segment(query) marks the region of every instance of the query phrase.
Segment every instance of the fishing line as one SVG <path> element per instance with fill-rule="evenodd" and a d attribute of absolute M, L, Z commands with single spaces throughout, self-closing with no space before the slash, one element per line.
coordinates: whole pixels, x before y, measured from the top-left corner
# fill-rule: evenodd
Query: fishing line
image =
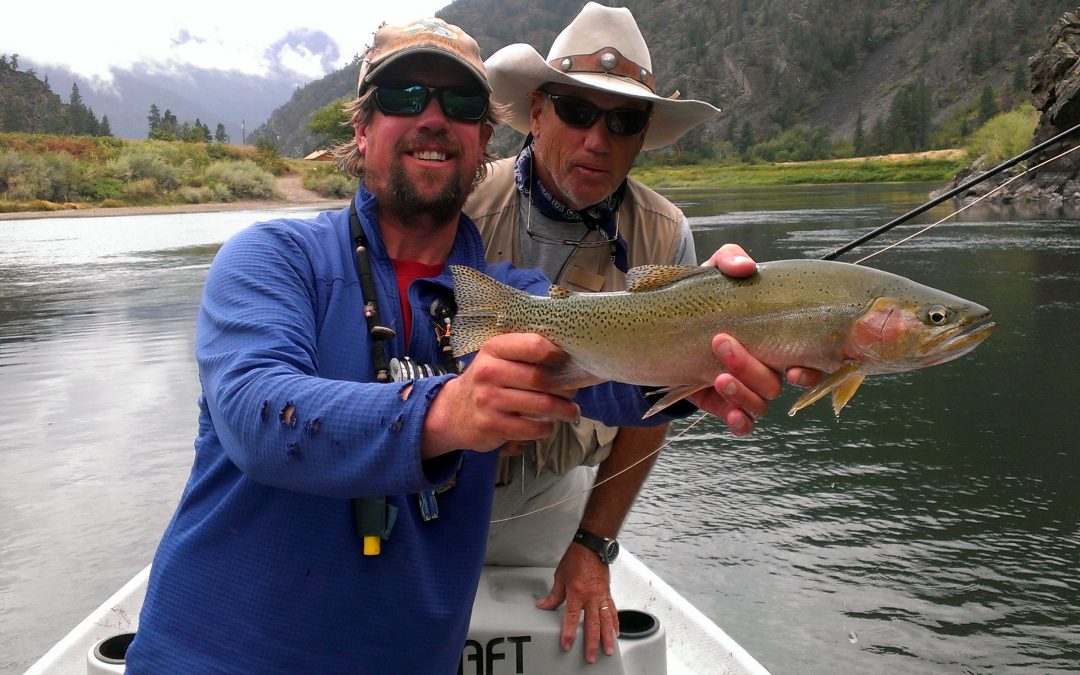
<path fill-rule="evenodd" d="M 553 503 L 518 515 L 497 519 L 492 519 L 489 523 L 494 524 L 506 522 L 533 515 L 577 499 L 583 496 L 590 494 L 593 489 L 621 475 L 661 452 L 674 441 L 682 437 L 701 421 L 707 417 L 707 413 L 702 413 L 677 434 L 668 438 L 656 449 L 645 455 L 633 463 L 601 481 L 595 482 L 592 487 Z"/>
<path fill-rule="evenodd" d="M 1032 167 L 1025 169 L 993 189 L 933 223 L 904 238 L 897 241 L 853 262 L 852 264 L 860 264 L 884 252 L 896 247 L 921 235 L 969 208 L 988 198 L 1021 177 L 1063 157 L 1079 149 L 1080 144 Z"/>

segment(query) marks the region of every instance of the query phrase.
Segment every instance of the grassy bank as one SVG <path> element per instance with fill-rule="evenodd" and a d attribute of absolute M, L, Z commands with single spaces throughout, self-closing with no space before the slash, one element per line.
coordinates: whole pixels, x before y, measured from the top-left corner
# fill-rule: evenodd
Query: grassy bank
<path fill-rule="evenodd" d="M 151 140 L 133 141 L 104 137 L 71 137 L 36 134 L 0 134 L 0 212 L 57 210 L 74 208 L 223 203 L 246 199 L 274 199 L 274 178 L 291 169 L 275 152 L 246 147 L 217 144 L 172 142 Z"/>
<path fill-rule="evenodd" d="M 966 156 L 962 151 L 937 151 L 937 152 L 850 159 L 783 163 L 686 165 L 636 168 L 631 175 L 653 188 L 693 187 L 698 188 L 741 186 L 883 182 L 946 182 L 967 165 Z"/>
<path fill-rule="evenodd" d="M 272 150 L 216 144 L 18 134 L 0 134 L 0 212 L 43 211 L 99 207 L 162 206 L 223 203 L 244 200 L 280 200 L 286 198 L 275 191 L 275 177 L 292 174 L 301 175 L 304 187 L 328 199 L 347 198 L 355 188 L 355 180 L 338 171 L 331 163 L 283 159 Z M 845 182 L 947 182 L 966 164 L 963 151 L 940 151 L 899 156 L 794 163 L 710 164 L 651 166 L 635 169 L 633 176 L 656 188 L 764 185 L 821 184 Z"/>

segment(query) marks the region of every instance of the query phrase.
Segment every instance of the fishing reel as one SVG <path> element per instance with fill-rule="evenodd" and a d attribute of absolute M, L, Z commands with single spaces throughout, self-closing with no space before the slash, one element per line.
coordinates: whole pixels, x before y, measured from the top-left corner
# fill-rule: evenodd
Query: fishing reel
<path fill-rule="evenodd" d="M 389 374 L 392 382 L 406 382 L 424 378 L 446 374 L 448 372 L 443 366 L 436 364 L 421 363 L 408 356 L 392 358 L 389 362 Z"/>
<path fill-rule="evenodd" d="M 430 313 L 436 323 L 435 329 L 439 352 L 444 360 L 443 364 L 422 363 L 408 356 L 396 357 L 391 359 L 388 364 L 388 370 L 391 381 L 404 382 L 451 373 L 461 373 L 463 365 L 453 359 L 450 339 L 452 319 L 457 310 L 451 297 L 435 299 L 430 308 Z"/>

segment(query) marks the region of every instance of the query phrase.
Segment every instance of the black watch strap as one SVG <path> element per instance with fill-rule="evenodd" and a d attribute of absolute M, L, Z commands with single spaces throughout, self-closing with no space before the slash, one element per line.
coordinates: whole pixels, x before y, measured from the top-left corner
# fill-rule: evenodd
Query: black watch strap
<path fill-rule="evenodd" d="M 611 564 L 617 558 L 619 551 L 619 543 L 614 539 L 605 538 L 583 529 L 579 528 L 574 535 L 573 541 L 588 548 L 596 553 L 600 560 L 606 564 Z"/>

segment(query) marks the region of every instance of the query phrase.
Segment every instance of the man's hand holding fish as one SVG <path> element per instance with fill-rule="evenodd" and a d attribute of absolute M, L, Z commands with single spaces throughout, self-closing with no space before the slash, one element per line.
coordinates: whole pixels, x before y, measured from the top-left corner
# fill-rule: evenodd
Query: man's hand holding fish
<path fill-rule="evenodd" d="M 769 402 L 780 394 L 782 382 L 778 374 L 753 357 L 736 339 L 724 332 L 715 336 L 712 341 L 712 351 L 727 370 L 717 377 L 713 388 L 700 391 L 686 399 L 702 410 L 712 414 L 724 422 L 735 436 L 744 436 L 752 432 L 756 421 L 765 415 Z M 752 276 L 757 270 L 756 263 L 739 244 L 728 243 L 717 250 L 702 266 L 716 267 L 727 276 L 738 278 Z M 795 367 L 787 371 L 788 382 L 804 387 L 813 386 L 820 381 L 822 374 L 818 371 Z"/>
<path fill-rule="evenodd" d="M 769 402 L 780 394 L 781 382 L 777 374 L 752 356 L 736 339 L 724 332 L 713 337 L 712 349 L 719 361 L 724 364 L 726 371 L 717 377 L 713 389 L 705 389 L 687 398 L 695 405 L 724 421 L 735 436 L 745 436 L 752 431 L 756 421 L 765 415 Z M 728 243 L 723 246 L 701 265 L 715 267 L 728 276 L 738 278 L 752 276 L 757 270 L 756 263 L 739 244 Z M 786 371 L 786 382 L 799 387 L 813 387 L 823 378 L 820 371 L 793 366 Z"/>
<path fill-rule="evenodd" d="M 518 333 L 498 335 L 485 342 L 470 366 L 462 375 L 447 382 L 443 389 L 444 395 L 434 398 L 424 424 L 422 454 L 426 459 L 462 448 L 486 451 L 498 448 L 508 440 L 530 440 L 543 437 L 551 432 L 555 420 L 574 422 L 581 414 L 578 405 L 571 400 L 577 389 L 552 392 L 551 381 L 552 368 L 568 361 L 568 355 L 548 340 L 536 334 Z"/>

